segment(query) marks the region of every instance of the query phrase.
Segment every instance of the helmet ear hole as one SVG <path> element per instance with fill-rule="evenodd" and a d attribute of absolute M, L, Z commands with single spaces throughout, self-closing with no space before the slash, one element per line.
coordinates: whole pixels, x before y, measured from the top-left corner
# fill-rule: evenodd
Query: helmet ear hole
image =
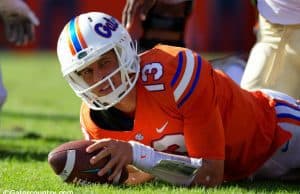
<path fill-rule="evenodd" d="M 72 19 L 66 24 L 59 37 L 57 45 L 57 53 L 63 75 L 76 94 L 91 108 L 97 110 L 101 110 L 109 108 L 119 102 L 134 86 L 138 78 L 139 72 L 139 62 L 136 47 L 129 34 L 125 28 L 113 17 L 104 13 L 98 12 L 87 12 L 89 13 L 82 14 Z M 102 55 L 110 50 L 114 50 L 119 62 L 119 68 L 106 77 L 91 85 L 87 84 L 77 73 L 98 59 Z M 97 96 L 92 91 L 93 89 L 109 79 L 117 73 L 120 73 L 122 78 L 122 82 L 120 86 L 112 87 L 112 92 L 104 96 Z"/>

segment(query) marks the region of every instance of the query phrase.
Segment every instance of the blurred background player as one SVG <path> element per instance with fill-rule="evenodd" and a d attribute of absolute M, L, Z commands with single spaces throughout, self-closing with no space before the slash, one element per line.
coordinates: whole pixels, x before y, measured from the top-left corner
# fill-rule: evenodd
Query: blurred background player
<path fill-rule="evenodd" d="M 8 41 L 18 46 L 23 46 L 34 40 L 35 32 L 35 26 L 39 25 L 39 20 L 28 6 L 23 0 L 0 0 L 0 15 L 3 21 L 4 28 L 5 32 L 5 36 Z M 7 93 L 2 81 L 1 68 L 0 70 L 0 109 L 5 101 Z"/>
<path fill-rule="evenodd" d="M 126 25 L 128 30 L 133 37 L 133 39 L 138 40 L 140 52 L 151 48 L 159 43 L 168 44 L 176 46 L 185 46 L 184 39 L 185 30 L 187 22 L 192 10 L 193 6 L 193 0 L 183 1 L 177 1 L 153 0 L 145 1 L 127 0 L 123 10 L 122 20 L 125 27 Z"/>
<path fill-rule="evenodd" d="M 151 48 L 160 43 L 169 45 L 185 47 L 184 35 L 185 35 L 187 21 L 192 11 L 194 2 L 190 0 L 127 0 L 123 10 L 122 18 L 122 22 L 134 39 L 138 40 L 139 50 L 140 52 Z M 231 77 L 236 83 L 240 84 L 246 63 L 245 58 L 247 57 L 240 55 L 232 55 L 211 60 L 212 65 L 217 69 L 221 70 Z"/>
<path fill-rule="evenodd" d="M 257 38 L 257 42 L 254 46 L 251 51 L 243 77 L 240 85 L 244 88 L 253 90 L 261 88 L 269 88 L 283 92 L 284 92 L 296 98 L 300 99 L 300 19 L 300 1 L 296 0 L 257 0 L 257 6 L 259 14 L 259 22 Z"/>

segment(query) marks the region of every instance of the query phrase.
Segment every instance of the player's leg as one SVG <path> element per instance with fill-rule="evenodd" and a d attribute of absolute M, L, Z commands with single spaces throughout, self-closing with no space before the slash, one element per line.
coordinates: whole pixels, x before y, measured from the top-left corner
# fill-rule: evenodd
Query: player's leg
<path fill-rule="evenodd" d="M 269 78 L 268 83 L 273 89 L 281 91 L 293 97 L 300 99 L 300 68 L 300 25 L 284 25 L 284 31 L 280 42 L 279 51 L 276 56 L 275 62 L 277 65 L 275 70 L 274 68 L 274 73 L 270 75 L 270 80 Z"/>
<path fill-rule="evenodd" d="M 0 111 L 1 109 L 1 108 L 4 103 L 6 99 L 7 93 L 2 81 L 1 67 L 0 69 Z"/>
<path fill-rule="evenodd" d="M 288 141 L 280 148 L 276 152 L 263 166 L 262 168 L 255 173 L 254 178 L 286 179 L 293 180 L 300 180 L 300 106 L 295 99 L 283 93 L 270 90 L 261 90 L 270 96 L 275 99 L 276 103 L 275 109 L 277 114 L 278 120 L 278 125 L 283 129 L 290 132 L 292 134 L 292 138 Z"/>
<path fill-rule="evenodd" d="M 299 43 L 300 39 L 300 25 L 283 25 L 273 24 L 269 22 L 260 15 L 259 21 L 260 35 L 260 39 L 256 44 L 251 51 L 243 77 L 241 83 L 242 88 L 253 90 L 263 88 L 268 88 L 284 92 L 296 98 L 300 98 L 300 89 L 299 91 L 300 80 L 299 76 L 300 72 L 300 47 Z"/>
<path fill-rule="evenodd" d="M 259 26 L 258 37 L 260 37 L 252 49 L 250 53 L 244 74 L 241 81 L 241 87 L 250 90 L 254 90 L 262 88 L 270 88 L 266 87 L 266 83 L 265 79 L 269 76 L 269 72 L 274 68 L 274 60 L 276 52 L 276 48 L 278 44 L 280 35 L 275 33 L 271 30 L 272 28 L 270 23 L 265 20 L 262 16 L 259 16 Z M 270 37 L 277 37 L 279 38 L 270 39 Z"/>

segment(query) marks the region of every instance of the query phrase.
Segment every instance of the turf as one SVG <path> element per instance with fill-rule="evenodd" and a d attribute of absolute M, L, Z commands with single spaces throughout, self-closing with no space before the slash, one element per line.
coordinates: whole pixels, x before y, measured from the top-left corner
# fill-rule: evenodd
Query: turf
<path fill-rule="evenodd" d="M 161 182 L 157 181 L 133 187 L 125 186 L 96 185 L 82 186 L 69 185 L 62 182 L 52 171 L 47 162 L 47 156 L 50 150 L 62 143 L 71 140 L 82 138 L 79 125 L 79 111 L 80 101 L 73 93 L 62 77 L 55 53 L 1 53 L 0 60 L 4 82 L 8 91 L 8 98 L 0 114 L 0 193 L 7 193 L 102 193 L 194 193 L 217 193 L 215 194 L 231 193 L 299 193 L 300 189 L 300 183 L 294 183 L 274 182 L 268 181 L 254 182 L 244 181 L 224 184 L 220 187 L 212 189 L 206 189 L 202 187 L 188 188 L 177 187 Z"/>

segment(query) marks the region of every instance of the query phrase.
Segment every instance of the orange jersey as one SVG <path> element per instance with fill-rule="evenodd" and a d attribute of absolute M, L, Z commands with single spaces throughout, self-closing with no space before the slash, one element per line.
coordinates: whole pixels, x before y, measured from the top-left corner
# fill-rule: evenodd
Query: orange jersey
<path fill-rule="evenodd" d="M 84 103 L 81 108 L 81 125 L 86 136 L 91 139 L 110 138 L 125 140 L 134 140 L 153 147 L 155 150 L 177 154 L 183 154 L 191 157 L 223 160 L 225 161 L 224 180 L 232 180 L 247 177 L 256 170 L 285 142 L 291 137 L 290 133 L 283 131 L 277 124 L 277 119 L 274 108 L 275 102 L 271 100 L 261 92 L 249 92 L 242 89 L 223 73 L 213 69 L 211 65 L 197 54 L 187 49 L 163 45 L 159 45 L 140 55 L 141 70 L 139 79 L 136 85 L 137 93 L 137 103 L 132 130 L 126 131 L 113 131 L 100 128 L 91 118 L 90 110 Z"/>

